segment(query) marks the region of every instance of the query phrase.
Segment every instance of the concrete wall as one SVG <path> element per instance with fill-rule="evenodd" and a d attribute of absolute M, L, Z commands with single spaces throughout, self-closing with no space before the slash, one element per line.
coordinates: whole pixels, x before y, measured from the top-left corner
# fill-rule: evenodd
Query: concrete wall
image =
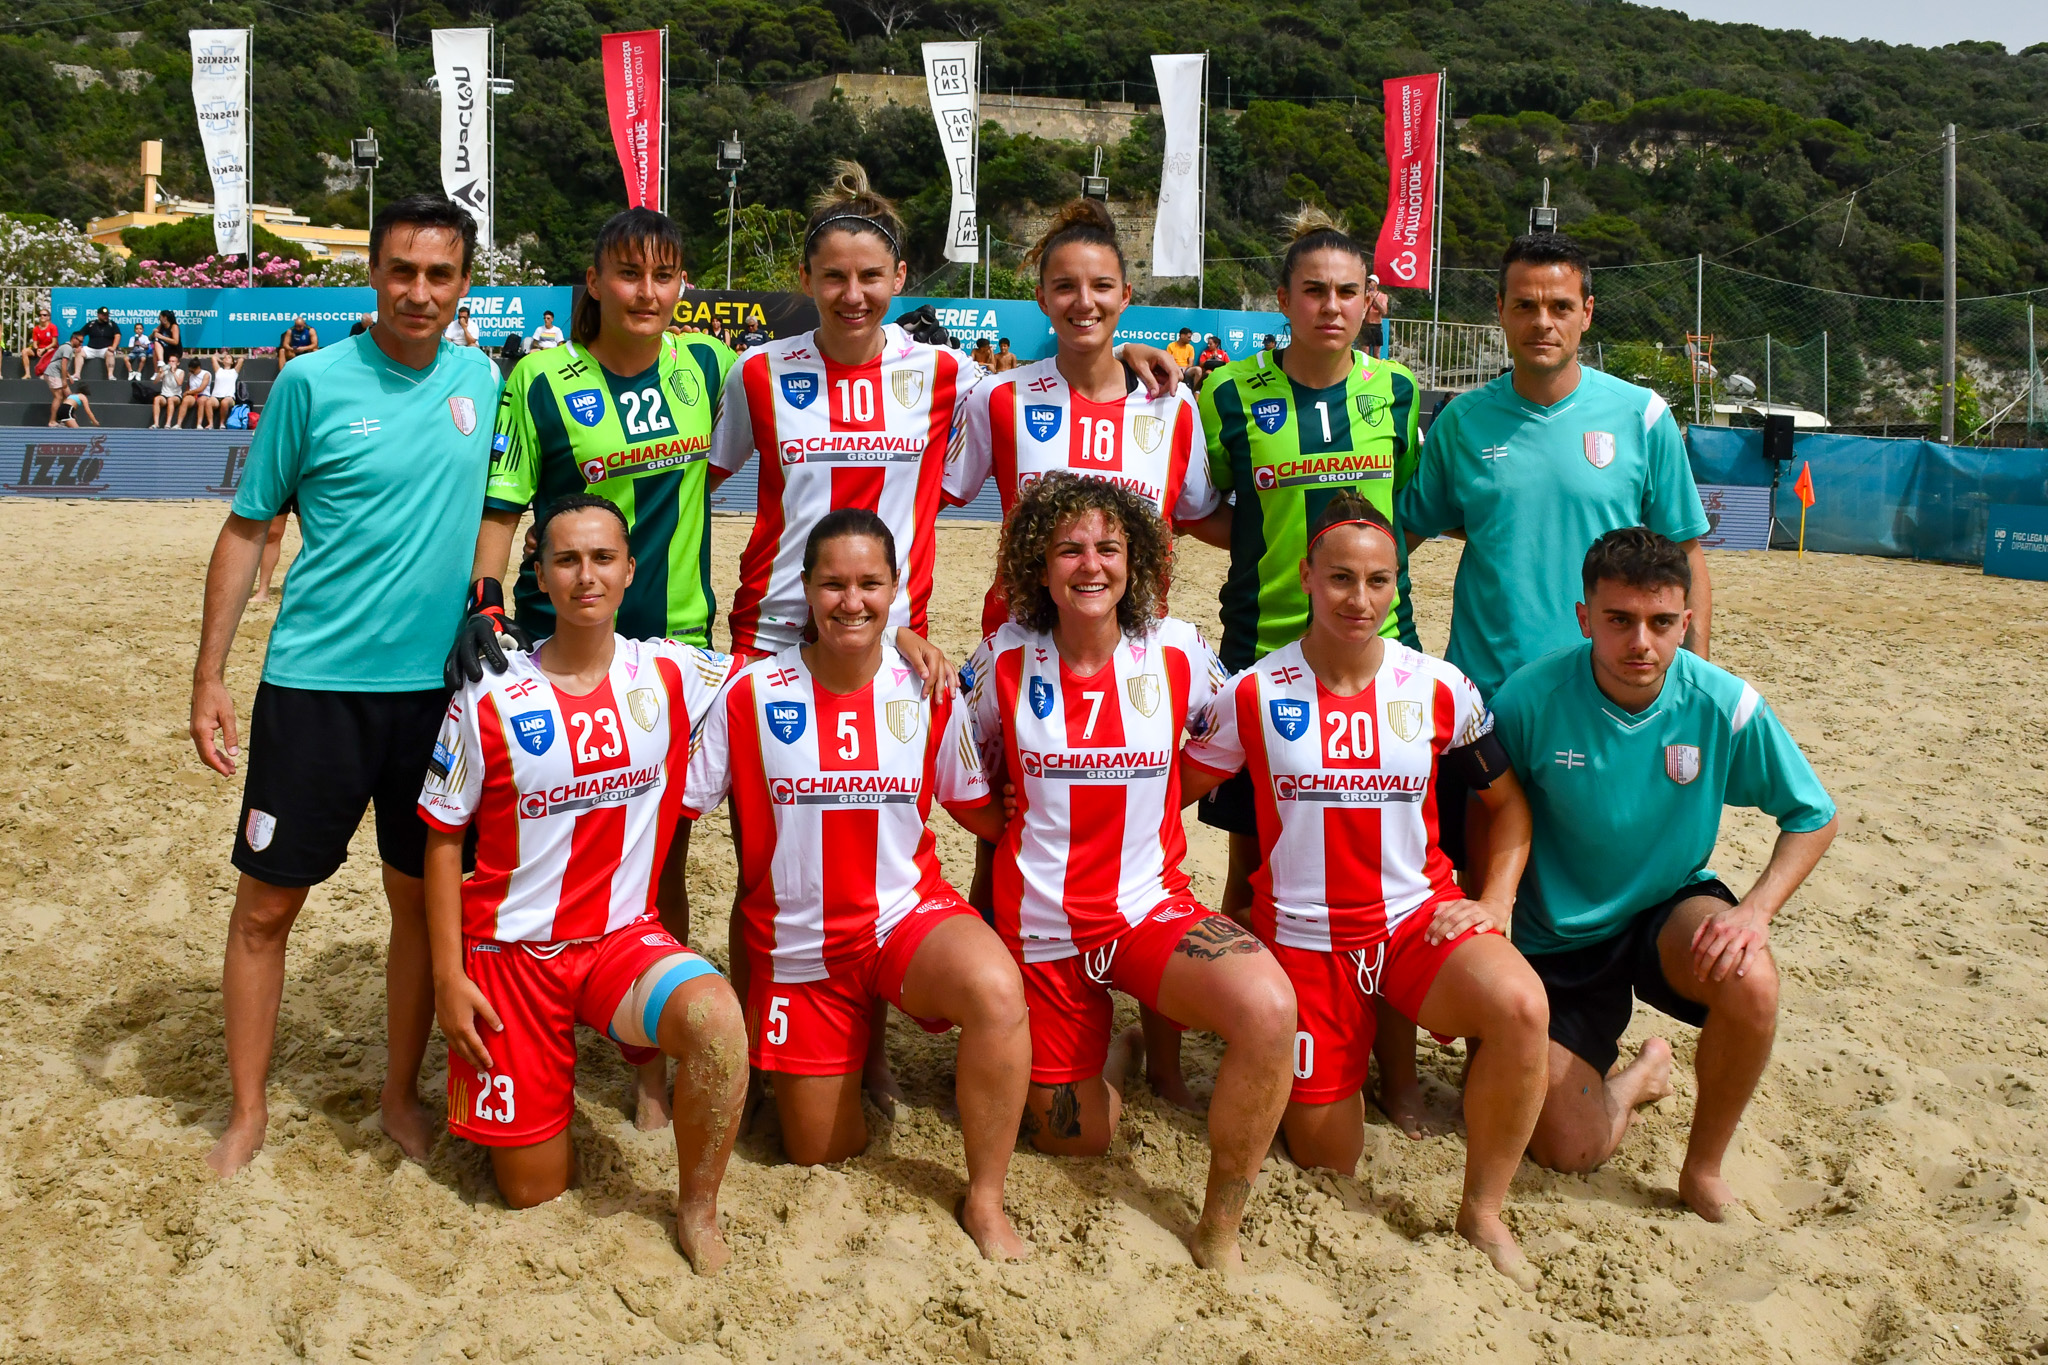
<path fill-rule="evenodd" d="M 982 116 L 1013 136 L 1028 133 L 1045 139 L 1111 145 L 1127 136 L 1138 114 L 1152 111 L 1151 107 L 1116 101 L 1093 102 L 1036 95 L 985 91 L 982 96 Z M 809 119 L 817 102 L 831 98 L 835 90 L 863 116 L 873 108 L 892 103 L 915 108 L 929 107 L 925 84 L 921 76 L 842 74 L 821 77 L 777 88 L 770 93 L 800 116 Z"/>

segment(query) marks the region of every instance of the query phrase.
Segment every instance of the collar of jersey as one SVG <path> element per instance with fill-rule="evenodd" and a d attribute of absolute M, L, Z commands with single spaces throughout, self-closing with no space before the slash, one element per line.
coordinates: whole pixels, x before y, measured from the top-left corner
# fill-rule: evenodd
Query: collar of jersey
<path fill-rule="evenodd" d="M 1570 395 L 1547 407 L 1533 402 L 1522 395 L 1513 386 L 1513 370 L 1502 373 L 1502 378 L 1515 406 L 1526 415 L 1542 422 L 1549 422 L 1573 409 L 1586 388 L 1588 371 L 1582 367 L 1581 379 Z"/>
<path fill-rule="evenodd" d="M 1589 648 L 1586 654 L 1586 668 L 1582 676 L 1583 685 L 1592 689 L 1597 707 L 1625 732 L 1635 732 L 1660 715 L 1666 707 L 1666 702 L 1673 680 L 1668 668 L 1657 698 L 1640 713 L 1631 714 L 1612 700 L 1600 688 L 1592 670 L 1591 652 Z"/>
<path fill-rule="evenodd" d="M 414 370 L 395 361 L 377 344 L 368 330 L 359 335 L 363 346 L 374 355 L 378 364 L 387 372 L 410 383 L 419 384 L 432 377 L 438 370 L 440 364 L 453 345 L 444 339 L 439 342 L 434 363 L 424 370 Z"/>

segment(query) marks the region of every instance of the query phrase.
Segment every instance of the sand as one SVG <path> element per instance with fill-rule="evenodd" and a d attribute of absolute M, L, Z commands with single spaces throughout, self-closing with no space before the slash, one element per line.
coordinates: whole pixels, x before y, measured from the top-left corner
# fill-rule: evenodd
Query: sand
<path fill-rule="evenodd" d="M 0 1360 L 923 1360 L 1279 1362 L 1336 1361 L 2014 1361 L 2048 1353 L 2048 942 L 2043 590 L 1958 568 L 1841 557 L 1717 554 L 1716 658 L 1753 680 L 1780 710 L 1843 808 L 1842 837 L 1777 927 L 1786 994 L 1778 1049 L 1730 1158 L 1741 1209 L 1712 1227 L 1677 1203 L 1674 1183 L 1691 1106 L 1693 1031 L 1639 1007 L 1628 1045 L 1661 1030 L 1676 1043 L 1678 1096 L 1653 1109 L 1610 1166 L 1586 1178 L 1522 1170 L 1507 1215 L 1545 1278 L 1533 1294 L 1515 1289 L 1451 1232 L 1464 1148 L 1455 1133 L 1410 1143 L 1375 1114 L 1359 1179 L 1312 1176 L 1269 1161 L 1248 1208 L 1249 1274 L 1234 1283 L 1192 1267 L 1179 1241 L 1196 1213 L 1207 1155 L 1201 1127 L 1136 1086 L 1111 1155 L 1092 1162 L 1017 1155 L 1008 1204 L 1038 1254 L 1017 1267 L 983 1264 L 948 1215 L 965 1176 L 949 1099 L 952 1044 L 896 1023 L 890 1045 L 911 1099 L 861 1157 L 826 1171 L 783 1165 L 771 1116 L 741 1143 L 723 1194 L 735 1260 L 718 1280 L 692 1278 L 670 1246 L 673 1143 L 631 1127 L 628 1073 L 608 1044 L 585 1034 L 574 1137 L 583 1183 L 555 1204 L 517 1214 L 502 1207 L 478 1150 L 444 1139 L 425 1166 L 401 1159 L 373 1117 L 381 1069 L 383 904 L 367 828 L 340 876 L 314 892 L 292 942 L 266 1149 L 242 1176 L 220 1183 L 201 1162 L 227 1112 L 218 984 L 239 786 L 201 768 L 184 733 L 203 564 L 223 511 L 219 504 L 0 503 L 0 538 L 17 564 L 16 623 L 0 646 L 6 741 L 0 769 Z M 991 529 L 945 527 L 936 638 L 964 653 L 989 573 Z M 692 844 L 697 936 L 721 960 L 732 863 L 720 819 Z M 1421 550 L 1415 570 L 1426 644 L 1442 646 L 1455 546 Z M 1731 813 L 1716 867 L 1741 889 L 1768 853 L 1767 822 Z M 1175 602 L 1210 625 L 1221 556 L 1184 541 Z M 271 613 L 247 618 L 228 675 L 246 714 Z M 1440 1116 L 1454 1127 L 1458 1051 L 1424 1044 L 1422 1062 Z M 1196 834 L 1197 892 L 1214 901 L 1223 859 L 1206 831 Z M 727 592 L 745 524 L 721 519 L 714 537 Z M 941 818 L 946 864 L 965 878 L 967 836 Z M 422 1088 L 439 1114 L 445 1062 L 437 1046 Z M 1190 1071 L 1206 1075 L 1214 1045 L 1193 1038 Z"/>

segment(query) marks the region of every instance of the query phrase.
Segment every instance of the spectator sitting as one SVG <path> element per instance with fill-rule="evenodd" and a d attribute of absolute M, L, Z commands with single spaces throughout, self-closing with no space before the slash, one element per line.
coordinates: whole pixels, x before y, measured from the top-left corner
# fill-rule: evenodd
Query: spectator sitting
<path fill-rule="evenodd" d="M 1177 340 L 1169 344 L 1166 350 L 1171 359 L 1184 370 L 1192 366 L 1195 360 L 1196 350 L 1192 338 L 1192 328 L 1182 327 L 1179 332 Z"/>
<path fill-rule="evenodd" d="M 159 365 L 157 373 L 158 391 L 152 403 L 152 421 L 150 429 L 169 429 L 177 424 L 185 380 L 185 372 L 177 359 Z"/>
<path fill-rule="evenodd" d="M 210 426 L 211 408 L 209 399 L 211 383 L 211 378 L 204 366 L 196 361 L 186 368 L 184 392 L 174 426 L 182 427 L 187 413 L 193 412 L 196 406 L 199 420 L 195 425 L 201 427 Z"/>
<path fill-rule="evenodd" d="M 143 324 L 139 321 L 134 324 L 133 333 L 128 342 L 126 357 L 129 375 L 133 379 L 141 378 L 152 354 L 153 348 L 151 340 L 145 333 Z"/>
<path fill-rule="evenodd" d="M 555 321 L 555 314 L 551 310 L 543 312 L 543 325 L 536 330 L 530 348 L 535 351 L 551 349 L 564 343 L 564 334 Z"/>
<path fill-rule="evenodd" d="M 369 330 L 374 323 L 375 319 L 375 313 L 365 313 L 352 325 L 349 335 L 352 337 L 360 335 Z"/>
<path fill-rule="evenodd" d="M 475 347 L 479 345 L 480 335 L 478 329 L 471 320 L 469 307 L 459 307 L 455 320 L 448 325 L 444 332 L 444 338 L 450 343 L 458 346 Z"/>
<path fill-rule="evenodd" d="M 161 310 L 159 316 L 159 322 L 152 334 L 152 342 L 155 349 L 155 358 L 159 367 L 175 364 L 182 358 L 181 328 L 175 315 L 171 310 Z"/>
<path fill-rule="evenodd" d="M 1002 373 L 1017 367 L 1019 359 L 1011 348 L 1010 338 L 1003 337 L 999 339 L 997 352 L 990 368 L 997 373 Z"/>
<path fill-rule="evenodd" d="M 985 370 L 993 370 L 995 356 L 988 339 L 985 337 L 978 340 L 972 353 L 973 362 Z"/>
<path fill-rule="evenodd" d="M 45 307 L 40 314 L 40 319 L 32 328 L 29 344 L 23 350 L 24 377 L 39 377 L 53 355 L 59 340 L 59 331 L 53 321 L 49 310 Z"/>
<path fill-rule="evenodd" d="M 278 350 L 280 368 L 297 356 L 314 352 L 319 348 L 318 332 L 301 316 L 294 318 L 291 328 L 281 335 Z"/>
<path fill-rule="evenodd" d="M 113 380 L 116 360 L 120 358 L 121 335 L 118 325 L 111 319 L 109 308 L 101 307 L 92 321 L 83 330 L 85 346 L 74 356 L 72 378 L 75 382 L 82 378 L 83 364 L 90 359 L 101 359 L 105 366 L 107 380 Z"/>
<path fill-rule="evenodd" d="M 78 427 L 78 414 L 82 410 L 86 418 L 96 427 L 100 425 L 85 394 L 76 390 L 59 374 L 53 390 L 53 399 L 50 424 Z"/>
<path fill-rule="evenodd" d="M 752 348 L 765 345 L 772 339 L 766 331 L 758 328 L 751 328 L 740 333 L 734 348 L 736 353 L 743 353 Z"/>
<path fill-rule="evenodd" d="M 210 424 L 224 427 L 226 420 L 236 401 L 239 373 L 232 357 L 224 351 L 216 357 L 209 397 L 201 402 L 201 410 L 205 417 L 211 419 Z M 202 425 L 208 425 L 208 421 L 202 421 Z"/>
<path fill-rule="evenodd" d="M 1229 356 L 1217 336 L 1210 335 L 1204 348 L 1196 360 L 1198 364 L 1206 373 L 1229 362 Z"/>

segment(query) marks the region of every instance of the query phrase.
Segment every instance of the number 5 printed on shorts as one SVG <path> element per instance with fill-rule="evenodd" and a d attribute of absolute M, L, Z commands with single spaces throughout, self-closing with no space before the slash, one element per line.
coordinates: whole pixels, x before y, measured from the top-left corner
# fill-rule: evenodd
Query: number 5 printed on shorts
<path fill-rule="evenodd" d="M 791 1000 L 786 997 L 771 997 L 768 1012 L 769 1028 L 764 1031 L 764 1040 L 768 1045 L 779 1047 L 787 1042 L 789 1030 L 789 1018 L 786 1008 Z"/>

